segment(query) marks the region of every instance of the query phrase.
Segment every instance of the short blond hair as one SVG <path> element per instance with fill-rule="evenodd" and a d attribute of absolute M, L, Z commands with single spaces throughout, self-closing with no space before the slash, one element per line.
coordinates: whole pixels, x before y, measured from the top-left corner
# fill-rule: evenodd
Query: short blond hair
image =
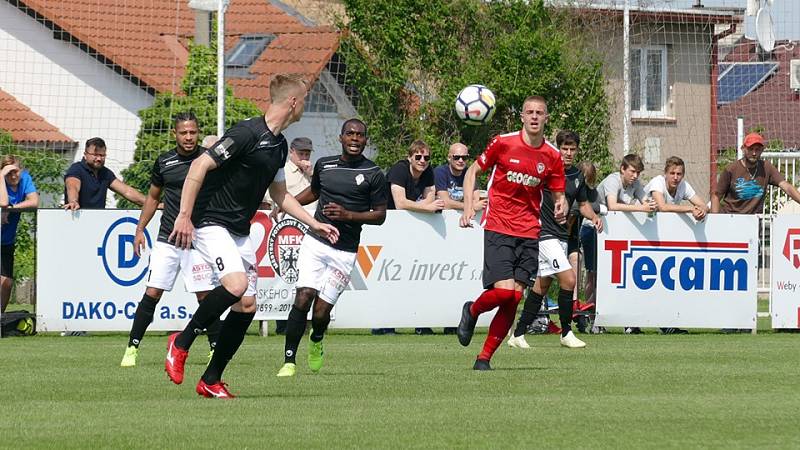
<path fill-rule="evenodd" d="M 429 145 L 424 141 L 419 139 L 412 142 L 409 148 L 407 154 L 410 157 L 423 150 L 427 150 L 429 155 L 431 153 L 431 149 Z"/>
<path fill-rule="evenodd" d="M 291 96 L 298 90 L 305 92 L 308 90 L 308 83 L 301 75 L 295 74 L 277 74 L 270 80 L 270 103 L 277 103 L 285 100 Z"/>

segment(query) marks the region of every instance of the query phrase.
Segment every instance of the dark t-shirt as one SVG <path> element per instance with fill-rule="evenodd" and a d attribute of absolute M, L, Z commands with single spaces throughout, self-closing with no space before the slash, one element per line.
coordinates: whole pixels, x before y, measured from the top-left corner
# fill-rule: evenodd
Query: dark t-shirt
<path fill-rule="evenodd" d="M 567 241 L 569 234 L 566 225 L 557 223 L 554 216 L 554 204 L 551 192 L 545 188 L 542 202 L 541 219 L 542 227 L 540 235 L 542 240 L 551 239 L 555 238 L 563 241 Z M 580 202 L 588 201 L 588 191 L 583 174 L 577 167 L 571 166 L 565 170 L 566 183 L 565 188 L 565 195 L 567 202 L 568 211 L 570 211 L 575 201 Z"/>
<path fill-rule="evenodd" d="M 105 167 L 101 167 L 98 171 L 97 175 L 91 170 L 84 158 L 81 161 L 73 163 L 68 169 L 65 174 L 64 179 L 71 177 L 77 178 L 81 183 L 78 199 L 78 203 L 82 209 L 105 209 L 107 193 L 110 185 L 116 178 L 115 174 L 109 169 Z M 64 193 L 64 202 L 68 203 L 66 187 Z"/>
<path fill-rule="evenodd" d="M 464 198 L 463 186 L 465 171 L 464 171 L 458 176 L 453 175 L 448 164 L 445 164 L 434 168 L 435 189 L 437 192 L 442 191 L 447 191 L 451 200 L 463 202 Z"/>
<path fill-rule="evenodd" d="M 435 185 L 433 171 L 430 166 L 425 169 L 418 180 L 414 180 L 410 171 L 410 162 L 404 159 L 392 166 L 387 173 L 387 182 L 388 210 L 397 209 L 391 193 L 391 185 L 394 184 L 405 188 L 405 198 L 412 201 L 416 201 L 420 200 L 426 187 Z"/>
<path fill-rule="evenodd" d="M 328 240 L 315 235 L 310 231 L 311 235 L 320 241 L 337 249 L 350 252 L 356 252 L 359 244 L 362 224 L 356 222 L 334 221 L 330 219 L 322 213 L 323 207 L 329 203 L 335 203 L 350 211 L 357 212 L 366 212 L 372 210 L 376 207 L 387 203 L 386 184 L 386 179 L 379 167 L 370 160 L 363 157 L 354 161 L 344 161 L 339 155 L 320 158 L 316 163 L 311 181 L 311 188 L 314 193 L 319 195 L 319 199 L 314 217 L 317 221 L 335 226 L 341 233 L 336 244 L 331 244 Z"/>
<path fill-rule="evenodd" d="M 179 154 L 176 149 L 171 150 L 160 155 L 154 163 L 151 175 L 151 184 L 162 189 L 162 199 L 164 206 L 162 213 L 158 237 L 158 241 L 166 242 L 173 229 L 175 219 L 180 209 L 180 202 L 183 185 L 191 163 L 207 149 L 198 146 L 195 152 L 187 156 Z"/>
<path fill-rule="evenodd" d="M 761 213 L 763 209 L 764 197 L 767 185 L 777 186 L 785 179 L 780 173 L 769 161 L 759 160 L 753 174 L 743 164 L 741 159 L 729 165 L 720 177 L 716 189 L 716 193 L 721 201 L 721 212 L 737 214 L 754 214 Z"/>
<path fill-rule="evenodd" d="M 193 223 L 197 227 L 216 225 L 226 228 L 229 232 L 241 236 L 249 236 L 250 222 L 258 208 L 265 193 L 279 171 L 285 164 L 288 153 L 288 145 L 282 133 L 276 136 L 267 128 L 263 115 L 239 122 L 228 130 L 207 152 L 217 164 L 217 169 L 208 173 L 198 196 L 192 218 Z"/>

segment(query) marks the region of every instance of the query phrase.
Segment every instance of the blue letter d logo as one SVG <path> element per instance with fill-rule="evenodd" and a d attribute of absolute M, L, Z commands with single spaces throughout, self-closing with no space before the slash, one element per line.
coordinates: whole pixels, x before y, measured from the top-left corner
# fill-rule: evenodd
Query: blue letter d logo
<path fill-rule="evenodd" d="M 140 258 L 134 253 L 134 235 L 122 234 L 118 236 L 118 268 L 131 268 L 136 266 Z M 130 248 L 130 252 L 126 251 Z"/>

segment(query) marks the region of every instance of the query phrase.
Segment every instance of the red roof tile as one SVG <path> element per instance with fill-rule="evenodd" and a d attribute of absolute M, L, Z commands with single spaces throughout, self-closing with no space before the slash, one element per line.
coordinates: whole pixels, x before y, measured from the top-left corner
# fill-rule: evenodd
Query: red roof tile
<path fill-rule="evenodd" d="M 0 129 L 10 133 L 14 141 L 19 142 L 59 142 L 74 143 L 72 139 L 62 133 L 54 126 L 49 123 L 43 118 L 33 112 L 27 107 L 19 102 L 12 96 L 4 91 L 0 90 Z"/>
<path fill-rule="evenodd" d="M 194 12 L 189 8 L 186 0 L 23 0 L 25 5 L 40 16 L 39 20 L 51 22 L 158 92 L 177 91 L 184 72 L 185 56 L 176 45 L 194 34 Z M 252 33 L 273 34 L 277 37 L 252 66 L 253 79 L 229 78 L 229 84 L 233 87 L 235 95 L 256 101 L 263 109 L 266 105 L 269 81 L 273 74 L 280 72 L 300 73 L 313 82 L 338 47 L 338 33 L 331 28 L 307 26 L 266 0 L 236 0 L 231 2 L 226 15 L 226 49 L 233 48 L 239 36 Z"/>

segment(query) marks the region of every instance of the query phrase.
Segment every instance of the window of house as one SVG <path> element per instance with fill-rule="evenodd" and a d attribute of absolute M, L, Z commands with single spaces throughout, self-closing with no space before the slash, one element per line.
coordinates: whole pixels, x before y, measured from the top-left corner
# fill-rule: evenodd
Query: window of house
<path fill-rule="evenodd" d="M 631 99 L 632 118 L 666 117 L 668 100 L 667 63 L 667 46 L 662 46 L 633 47 L 630 52 L 630 77 Z"/>
<path fill-rule="evenodd" d="M 246 35 L 241 37 L 239 41 L 235 47 L 229 51 L 225 58 L 225 64 L 226 76 L 241 77 L 249 76 L 249 68 L 258 58 L 264 50 L 275 37 L 274 35 Z"/>
<path fill-rule="evenodd" d="M 335 100 L 329 93 L 321 81 L 319 79 L 312 87 L 306 99 L 304 110 L 306 112 L 336 113 L 338 110 Z"/>

